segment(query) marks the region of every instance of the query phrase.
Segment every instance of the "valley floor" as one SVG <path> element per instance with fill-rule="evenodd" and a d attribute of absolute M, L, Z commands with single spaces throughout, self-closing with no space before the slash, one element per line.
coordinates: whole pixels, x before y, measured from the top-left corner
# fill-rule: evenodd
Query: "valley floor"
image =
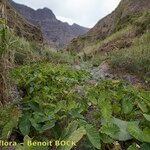
<path fill-rule="evenodd" d="M 18 143 L 15 147 L 16 150 L 49 150 L 68 150 L 72 149 L 83 150 L 94 150 L 98 149 L 109 150 L 136 150 L 138 149 L 145 150 L 150 148 L 150 127 L 149 123 L 150 119 L 150 95 L 148 70 L 150 65 L 149 60 L 148 42 L 141 43 L 127 51 L 121 51 L 105 56 L 95 56 L 91 59 L 86 59 L 77 55 L 72 55 L 67 52 L 56 51 L 45 46 L 41 46 L 34 42 L 28 42 L 23 38 L 19 38 L 15 36 L 12 31 L 8 31 L 6 38 L 7 42 L 5 52 L 2 52 L 1 59 L 4 63 L 1 69 L 5 76 L 5 80 L 9 88 L 2 87 L 4 94 L 16 95 L 8 97 L 8 101 L 2 101 L 0 112 L 0 139 L 8 141 L 15 141 Z M 47 146 L 33 146 L 28 147 L 27 141 L 46 141 L 50 140 L 61 140 L 75 142 L 76 146 L 72 145 L 56 146 L 57 145 Z M 145 34 L 144 39 L 149 38 L 149 34 Z M 134 61 L 128 62 L 129 57 Z M 9 62 L 11 62 L 11 66 L 8 67 Z M 139 45 L 142 47 L 137 49 Z M 7 72 L 4 68 L 8 68 Z M 19 143 L 23 143 L 21 146 Z M 137 70 L 138 74 L 135 73 Z"/>

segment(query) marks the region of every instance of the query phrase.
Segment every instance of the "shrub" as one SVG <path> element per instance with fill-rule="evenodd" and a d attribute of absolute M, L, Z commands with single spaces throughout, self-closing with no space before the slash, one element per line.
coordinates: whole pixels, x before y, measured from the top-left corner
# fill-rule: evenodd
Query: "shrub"
<path fill-rule="evenodd" d="M 54 128 L 56 122 L 65 119 L 70 113 L 70 117 L 80 117 L 80 114 L 83 110 L 82 103 L 79 102 L 83 100 L 74 90 L 75 85 L 81 84 L 85 79 L 87 74 L 82 71 L 73 70 L 69 67 L 61 65 L 43 64 L 37 64 L 30 66 L 25 66 L 21 68 L 14 71 L 13 75 L 17 82 L 20 88 L 25 90 L 24 93 L 24 98 L 22 102 L 23 111 L 23 115 L 20 121 L 20 131 L 25 135 L 29 134 L 31 130 L 30 129 L 32 126 L 38 132 L 43 132 L 48 129 Z M 29 128 L 25 128 L 26 125 Z"/>
<path fill-rule="evenodd" d="M 113 142 L 116 141 L 124 142 L 132 139 L 135 142 L 141 145 L 145 142 L 149 142 L 149 135 L 148 137 L 149 127 L 148 123 L 149 117 L 149 92 L 141 89 L 140 91 L 136 88 L 121 81 L 115 80 L 101 81 L 94 85 L 87 84 L 86 81 L 90 76 L 87 72 L 80 70 L 75 70 L 66 65 L 46 64 L 40 64 L 27 65 L 14 70 L 11 75 L 16 81 L 18 86 L 23 92 L 23 98 L 20 103 L 23 113 L 19 121 L 19 130 L 22 135 L 29 135 L 31 138 L 40 136 L 48 137 L 43 133 L 47 130 L 50 138 L 75 141 L 75 144 L 82 139 L 89 140 L 85 145 L 91 148 L 104 149 L 107 144 L 111 147 Z M 66 146 L 64 147 L 59 147 L 60 150 L 70 150 L 73 146 Z M 82 95 L 78 90 L 78 86 L 83 87 Z M 91 113 L 92 120 L 86 116 Z M 85 148 L 83 142 L 81 146 Z M 76 147 L 80 149 L 80 144 Z"/>
<path fill-rule="evenodd" d="M 9 104 L 6 106 L 1 106 L 0 109 L 0 119 L 1 117 L 0 124 L 0 139 L 1 139 L 5 140 L 9 138 L 14 128 L 17 128 L 19 118 L 21 117 L 21 111 L 18 107 L 13 104 Z"/>
<path fill-rule="evenodd" d="M 149 33 L 145 33 L 140 39 L 136 39 L 135 41 L 135 45 L 130 48 L 126 49 L 117 50 L 112 52 L 110 55 L 110 62 L 114 68 L 121 68 L 133 73 L 134 73 L 144 76 L 142 75 L 146 75 L 149 71 L 150 73 L 150 50 L 149 52 L 150 43 L 148 42 L 150 39 L 150 35 Z"/>
<path fill-rule="evenodd" d="M 45 58 L 44 58 L 46 61 L 58 64 L 59 63 L 70 64 L 74 64 L 76 60 L 77 62 L 78 60 L 78 58 L 74 56 L 69 54 L 70 53 L 63 52 L 59 51 L 61 52 L 47 50 L 46 52 L 45 50 Z"/>
<path fill-rule="evenodd" d="M 134 23 L 136 35 L 143 34 L 145 31 L 150 29 L 150 12 L 144 12 L 146 13 L 142 13 L 144 14 L 136 21 Z"/>
<path fill-rule="evenodd" d="M 141 143 L 144 142 L 150 143 L 149 128 L 149 121 L 150 117 L 149 112 L 150 97 L 148 96 L 150 93 L 149 91 L 144 91 L 141 89 L 139 90 L 132 86 L 118 80 L 104 80 L 91 87 L 89 87 L 87 94 L 88 99 L 92 104 L 94 109 L 98 108 L 98 109 L 94 111 L 97 113 L 96 118 L 100 118 L 97 120 L 99 120 L 98 124 L 101 128 L 99 130 L 101 134 L 102 140 L 105 143 L 114 142 L 109 139 L 112 138 L 113 140 L 122 141 L 127 141 L 133 139 L 137 139 L 133 142 L 137 142 L 136 140 L 140 141 Z M 128 149 L 124 147 L 123 149 Z"/>

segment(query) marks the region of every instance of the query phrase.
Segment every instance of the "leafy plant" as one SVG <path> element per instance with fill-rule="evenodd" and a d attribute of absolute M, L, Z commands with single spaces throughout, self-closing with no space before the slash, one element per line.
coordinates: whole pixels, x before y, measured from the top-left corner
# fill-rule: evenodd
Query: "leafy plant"
<path fill-rule="evenodd" d="M 145 123 L 149 120 L 149 116 L 148 114 L 143 114 L 143 104 L 147 109 L 146 113 L 148 113 L 149 108 L 148 103 L 149 105 L 149 100 L 147 101 L 145 96 L 145 92 L 141 90 L 140 91 L 140 92 L 135 88 L 123 82 L 116 80 L 103 80 L 105 81 L 100 81 L 99 83 L 92 87 L 88 88 L 87 96 L 89 101 L 95 106 L 93 107 L 98 107 L 100 111 L 99 110 L 98 114 L 101 120 L 101 127 L 99 131 L 103 134 L 108 136 L 115 140 L 124 141 L 132 139 L 133 137 L 138 140 L 142 142 L 150 142 L 149 139 L 150 139 L 149 132 L 149 126 Z M 138 124 L 144 129 L 143 131 L 139 128 Z M 142 105 L 137 105 L 140 103 Z"/>
<path fill-rule="evenodd" d="M 20 102 L 23 109 L 23 115 L 19 121 L 19 129 L 23 135 L 30 135 L 33 129 L 39 133 L 43 133 L 45 131 L 49 129 L 53 129 L 58 122 L 59 126 L 64 124 L 66 118 L 70 119 L 83 118 L 82 113 L 87 106 L 84 102 L 84 97 L 79 96 L 79 93 L 75 92 L 75 85 L 81 84 L 85 82 L 89 75 L 86 72 L 72 69 L 68 66 L 64 65 L 44 64 L 38 64 L 30 66 L 26 66 L 17 69 L 13 71 L 12 75 L 16 80 L 18 85 L 24 94 L 24 99 Z"/>
<path fill-rule="evenodd" d="M 25 136 L 22 144 L 17 144 L 17 146 L 15 146 L 15 149 L 18 150 L 48 150 L 48 147 L 46 146 L 39 146 L 41 147 L 37 146 L 32 146 L 34 145 L 29 146 L 28 142 L 31 141 L 32 143 L 32 138 L 28 137 L 30 136 Z"/>
<path fill-rule="evenodd" d="M 0 126 L 0 139 L 9 139 L 10 136 L 13 130 L 13 129 L 17 128 L 18 123 L 19 119 L 21 116 L 21 110 L 17 107 L 13 105 L 10 105 L 6 106 L 2 106 L 0 110 L 0 119 L 1 117 Z"/>

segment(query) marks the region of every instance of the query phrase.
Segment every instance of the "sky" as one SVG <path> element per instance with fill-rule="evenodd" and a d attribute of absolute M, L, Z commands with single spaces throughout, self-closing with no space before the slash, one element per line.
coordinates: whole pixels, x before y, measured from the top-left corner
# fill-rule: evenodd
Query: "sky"
<path fill-rule="evenodd" d="M 92 27 L 102 18 L 110 13 L 116 8 L 120 1 L 121 0 L 13 0 L 16 2 L 22 4 L 24 4 L 34 9 L 42 8 L 47 7 L 51 9 L 58 19 L 64 22 L 68 22 L 70 24 L 76 23 L 82 26 L 89 27 L 91 28 Z"/>

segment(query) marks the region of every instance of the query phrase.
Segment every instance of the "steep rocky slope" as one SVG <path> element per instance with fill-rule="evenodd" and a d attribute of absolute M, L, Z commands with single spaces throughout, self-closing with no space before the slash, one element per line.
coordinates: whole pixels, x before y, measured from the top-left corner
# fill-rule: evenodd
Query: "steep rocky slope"
<path fill-rule="evenodd" d="M 7 21 L 7 23 L 9 27 L 14 29 L 17 34 L 17 35 L 22 36 L 28 39 L 29 40 L 34 40 L 40 42 L 44 41 L 43 40 L 43 38 L 40 28 L 39 28 L 34 25 L 33 25 L 30 23 L 19 14 L 16 11 L 9 3 L 9 2 L 6 1 Z"/>
<path fill-rule="evenodd" d="M 113 34 L 117 32 L 125 29 L 125 31 L 127 27 L 131 26 L 137 22 L 140 22 L 140 16 L 142 19 L 142 17 L 145 12 L 149 13 L 150 7 L 150 0 L 121 0 L 121 1 L 117 8 L 110 14 L 102 19 L 86 34 L 75 39 L 70 42 L 72 43 L 68 46 L 68 50 L 75 51 L 80 51 L 84 49 L 85 47 L 93 44 L 95 45 L 100 42 L 107 38 Z M 129 30 L 129 32 L 125 32 L 125 34 L 121 37 L 123 37 L 119 43 L 123 41 L 127 42 L 127 44 L 129 47 L 130 43 L 128 43 L 127 36 L 130 40 L 130 38 L 136 36 L 133 30 Z M 97 49 L 101 49 L 102 45 L 103 45 L 102 51 L 104 49 L 108 49 L 108 45 L 113 45 L 114 42 L 107 44 L 109 43 L 105 42 L 103 43 L 106 45 L 100 44 Z M 142 21 L 145 19 L 144 16 Z M 144 29 L 143 29 L 144 31 L 147 27 Z M 110 46 L 111 48 L 112 50 L 112 46 Z M 116 45 L 115 43 L 115 45 L 114 48 Z M 106 48 L 103 47 L 105 46 Z"/>
<path fill-rule="evenodd" d="M 10 0 L 11 5 L 22 15 L 31 23 L 37 25 L 37 24 L 41 27 L 43 35 L 43 36 L 46 42 L 60 46 L 63 46 L 68 43 L 74 38 L 80 35 L 84 34 L 89 30 L 76 24 L 70 25 L 67 23 L 66 23 L 59 21 L 51 10 L 47 8 L 39 9 L 35 10 L 28 7 L 24 5 L 18 4 Z"/>

